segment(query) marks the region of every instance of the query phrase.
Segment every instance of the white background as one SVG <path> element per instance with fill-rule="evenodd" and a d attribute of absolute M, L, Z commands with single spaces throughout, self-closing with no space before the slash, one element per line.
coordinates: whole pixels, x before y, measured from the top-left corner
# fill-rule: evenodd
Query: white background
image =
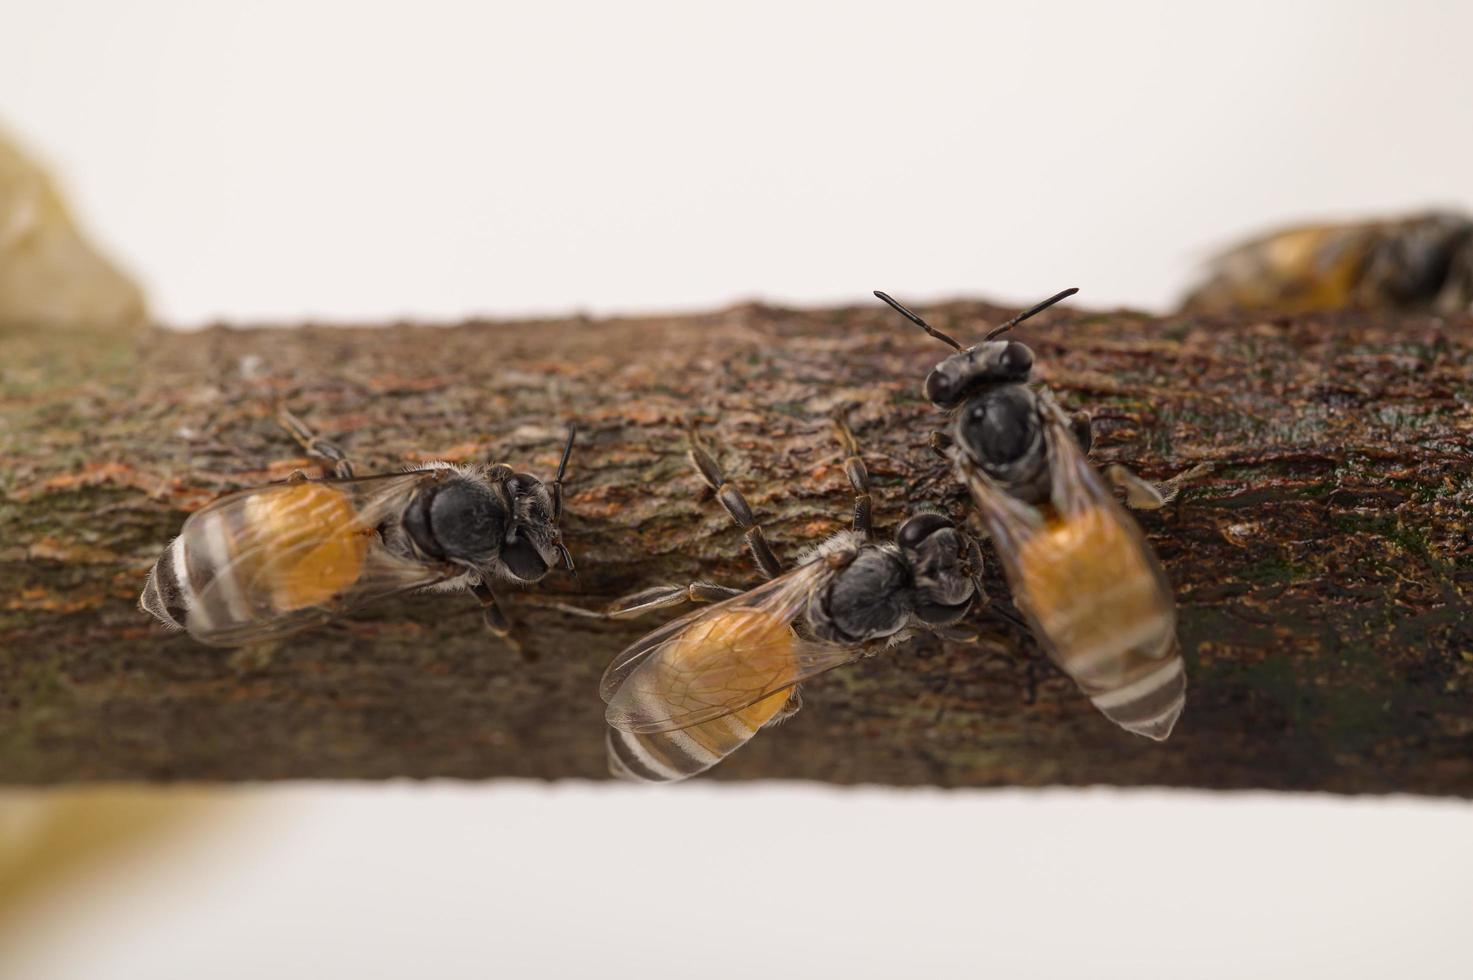
<path fill-rule="evenodd" d="M 144 281 L 162 318 L 184 327 L 208 320 L 359 319 L 697 308 L 753 297 L 793 303 L 863 302 L 876 286 L 916 299 L 961 294 L 1028 299 L 1077 282 L 1088 305 L 1166 306 L 1211 249 L 1278 220 L 1473 203 L 1472 7 L 1436 3 L 984 4 L 601 4 L 123 3 L 8 0 L 0 10 L 0 120 L 59 171 L 87 227 Z M 1442 977 L 1472 975 L 1473 841 L 1467 804 L 1151 793 L 928 793 L 695 785 L 674 790 L 518 786 L 279 789 L 243 797 L 240 818 L 66 885 L 0 932 L 0 975 L 33 978 L 692 976 Z"/>
<path fill-rule="evenodd" d="M 213 317 L 338 319 L 696 308 L 752 297 L 794 302 L 867 302 L 874 287 L 916 299 L 957 293 L 1028 299 L 1077 283 L 1083 304 L 1163 306 L 1175 297 L 1197 262 L 1239 234 L 1288 218 L 1473 202 L 1470 126 L 1473 7 L 1438 2 L 988 3 L 417 3 L 7 0 L 0 7 L 0 118 L 55 164 L 96 233 L 143 278 L 163 318 L 185 325 Z"/>

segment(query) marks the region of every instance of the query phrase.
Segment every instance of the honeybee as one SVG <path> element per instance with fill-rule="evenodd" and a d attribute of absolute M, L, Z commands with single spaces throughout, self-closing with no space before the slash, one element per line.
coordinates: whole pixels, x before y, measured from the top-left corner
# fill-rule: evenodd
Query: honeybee
<path fill-rule="evenodd" d="M 925 396 L 938 407 L 955 413 L 949 433 L 938 433 L 936 443 L 969 490 L 1001 560 L 1017 606 L 1051 658 L 1110 720 L 1131 732 L 1162 741 L 1169 736 L 1185 704 L 1185 669 L 1177 646 L 1175 605 L 1165 574 L 1144 537 L 1085 457 L 1093 438 L 1088 414 L 1065 415 L 1047 388 L 1027 386 L 1033 363 L 1033 352 L 1020 342 L 996 339 L 1021 322 L 1078 291 L 1070 288 L 1027 310 L 988 333 L 980 344 L 966 349 L 881 291 L 876 296 L 956 352 L 939 363 L 925 379 Z M 1159 508 L 1175 495 L 1180 483 L 1201 473 L 1200 467 L 1159 488 L 1116 465 L 1105 473 L 1134 508 Z"/>
<path fill-rule="evenodd" d="M 1435 212 L 1404 219 L 1297 227 L 1281 230 L 1238 246 L 1215 258 L 1204 281 L 1183 299 L 1183 311 L 1209 313 L 1261 309 L 1290 313 L 1343 309 L 1429 309 L 1442 313 L 1466 311 L 1473 305 L 1473 219 L 1463 215 Z"/>
<path fill-rule="evenodd" d="M 651 782 L 679 781 L 709 769 L 748 742 L 761 729 L 784 721 L 801 707 L 799 684 L 818 674 L 900 642 L 921 630 L 964 636 L 955 626 L 982 597 L 980 549 L 972 538 L 940 513 L 917 512 L 898 527 L 891 542 L 873 542 L 869 480 L 853 436 L 841 421 L 835 423 L 847 453 L 843 466 L 856 496 L 852 524 L 801 555 L 795 567 L 785 572 L 740 490 L 728 481 L 714 458 L 693 432 L 690 460 L 744 534 L 765 583 L 747 591 L 704 583 L 658 586 L 620 600 L 604 613 L 584 614 L 623 618 L 689 601 L 715 603 L 662 626 L 624 650 L 607 669 L 600 685 L 608 722 L 607 749 L 610 772 L 620 778 Z"/>
<path fill-rule="evenodd" d="M 170 629 L 184 629 L 199 642 L 222 646 L 246 645 L 318 625 L 359 606 L 395 594 L 422 589 L 467 590 L 481 602 L 487 628 L 507 638 L 510 625 L 491 587 L 494 581 L 531 585 L 557 567 L 574 573 L 573 559 L 561 540 L 562 484 L 576 434 L 571 428 L 551 487 L 502 463 L 457 465 L 435 461 L 403 473 L 358 477 L 340 447 L 316 436 L 298 418 L 283 410 L 279 420 L 309 453 L 334 463 L 333 479 L 309 479 L 300 471 L 287 481 L 226 495 L 193 514 L 150 571 L 139 606 Z"/>

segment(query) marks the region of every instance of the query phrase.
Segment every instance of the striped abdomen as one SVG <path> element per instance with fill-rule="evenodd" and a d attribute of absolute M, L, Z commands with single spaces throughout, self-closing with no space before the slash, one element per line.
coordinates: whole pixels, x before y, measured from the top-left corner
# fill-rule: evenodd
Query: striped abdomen
<path fill-rule="evenodd" d="M 673 782 L 694 776 L 712 767 L 745 744 L 765 725 L 782 711 L 794 689 L 788 687 L 740 711 L 679 731 L 647 734 L 630 733 L 609 726 L 606 741 L 609 770 L 616 777 L 630 780 L 652 782 Z"/>
<path fill-rule="evenodd" d="M 326 483 L 306 481 L 274 485 L 227 497 L 192 515 L 150 573 L 139 606 L 167 625 L 185 629 L 202 642 L 239 643 L 299 619 L 308 611 L 326 604 L 356 583 L 363 571 L 373 531 L 363 527 L 353 504 L 343 492 Z"/>
<path fill-rule="evenodd" d="M 1095 507 L 1064 522 L 1056 522 L 1028 540 L 1018 556 L 1016 591 L 1020 592 L 1053 658 L 1105 715 L 1126 730 L 1157 740 L 1168 738 L 1185 704 L 1185 669 L 1176 644 L 1174 603 L 1146 547 L 1110 508 Z"/>
<path fill-rule="evenodd" d="M 769 681 L 791 676 L 796 637 L 785 616 L 778 616 L 757 607 L 717 608 L 668 640 L 638 669 L 625 678 L 610 701 L 610 719 L 703 717 L 710 719 L 677 730 L 633 732 L 611 725 L 606 740 L 610 772 L 619 778 L 665 783 L 684 779 L 707 770 L 748 742 L 763 726 L 779 717 L 795 690 L 791 685 L 743 706 L 743 699 L 770 690 Z M 714 718 L 709 714 L 712 707 L 731 710 Z"/>

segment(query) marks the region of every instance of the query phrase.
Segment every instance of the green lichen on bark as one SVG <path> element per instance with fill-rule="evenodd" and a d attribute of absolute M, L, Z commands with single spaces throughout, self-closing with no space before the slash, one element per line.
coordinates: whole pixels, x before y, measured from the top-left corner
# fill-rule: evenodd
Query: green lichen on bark
<path fill-rule="evenodd" d="M 702 316 L 370 329 L 211 330 L 196 334 L 0 333 L 0 596 L 0 780 L 461 776 L 598 777 L 604 774 L 598 674 L 621 647 L 660 620 L 614 624 L 567 617 L 545 604 L 552 598 L 591 605 L 659 581 L 755 582 L 737 534 L 683 459 L 685 422 L 698 417 L 785 556 L 842 525 L 849 499 L 828 416 L 846 407 L 875 480 L 878 524 L 893 525 L 913 501 L 966 510 L 964 495 L 925 444 L 940 418 L 920 396 L 920 380 L 943 351 L 878 306 L 800 312 L 749 305 Z M 1419 317 L 1188 318 L 1053 311 L 1020 332 L 1063 401 L 1098 415 L 1097 456 L 1159 478 L 1206 460 L 1217 469 L 1167 510 L 1140 518 L 1176 586 L 1191 687 L 1178 732 L 1159 747 L 1110 727 L 1023 635 L 983 615 L 976 646 L 921 640 L 814 681 L 795 720 L 756 739 L 713 775 L 954 786 L 1104 783 L 1473 793 L 1473 628 L 1469 623 L 1473 322 Z M 564 423 L 580 421 L 565 528 L 582 577 L 509 597 L 509 610 L 534 661 L 527 663 L 486 635 L 468 598 L 431 594 L 389 603 L 265 650 L 233 655 L 158 632 L 133 606 L 147 568 L 189 512 L 223 491 L 281 478 L 305 460 L 271 418 L 279 399 L 348 448 L 366 473 L 430 458 L 496 455 L 543 474 L 553 468 Z M 927 311 L 942 330 L 974 338 L 1003 311 L 961 302 Z M 1007 594 L 994 561 L 988 587 Z"/>

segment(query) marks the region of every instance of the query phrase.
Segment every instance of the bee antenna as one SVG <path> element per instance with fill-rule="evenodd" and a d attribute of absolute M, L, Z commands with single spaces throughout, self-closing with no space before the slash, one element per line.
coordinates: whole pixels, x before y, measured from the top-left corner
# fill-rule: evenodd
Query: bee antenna
<path fill-rule="evenodd" d="M 884 292 L 876 290 L 873 294 L 879 299 L 920 327 L 929 335 L 939 340 L 958 351 L 962 350 L 961 345 L 953 338 L 929 325 L 926 321 Z"/>
<path fill-rule="evenodd" d="M 560 523 L 562 508 L 562 485 L 566 470 L 574 444 L 576 435 L 576 424 L 570 423 L 566 442 L 552 486 L 554 510 L 553 521 L 555 525 Z M 571 569 L 571 558 L 568 565 Z"/>
<path fill-rule="evenodd" d="M 1061 291 L 1013 317 L 998 327 L 987 333 L 983 338 L 984 342 L 992 339 L 1010 330 L 1015 326 L 1031 317 L 1079 291 L 1077 287 L 1072 287 Z"/>

